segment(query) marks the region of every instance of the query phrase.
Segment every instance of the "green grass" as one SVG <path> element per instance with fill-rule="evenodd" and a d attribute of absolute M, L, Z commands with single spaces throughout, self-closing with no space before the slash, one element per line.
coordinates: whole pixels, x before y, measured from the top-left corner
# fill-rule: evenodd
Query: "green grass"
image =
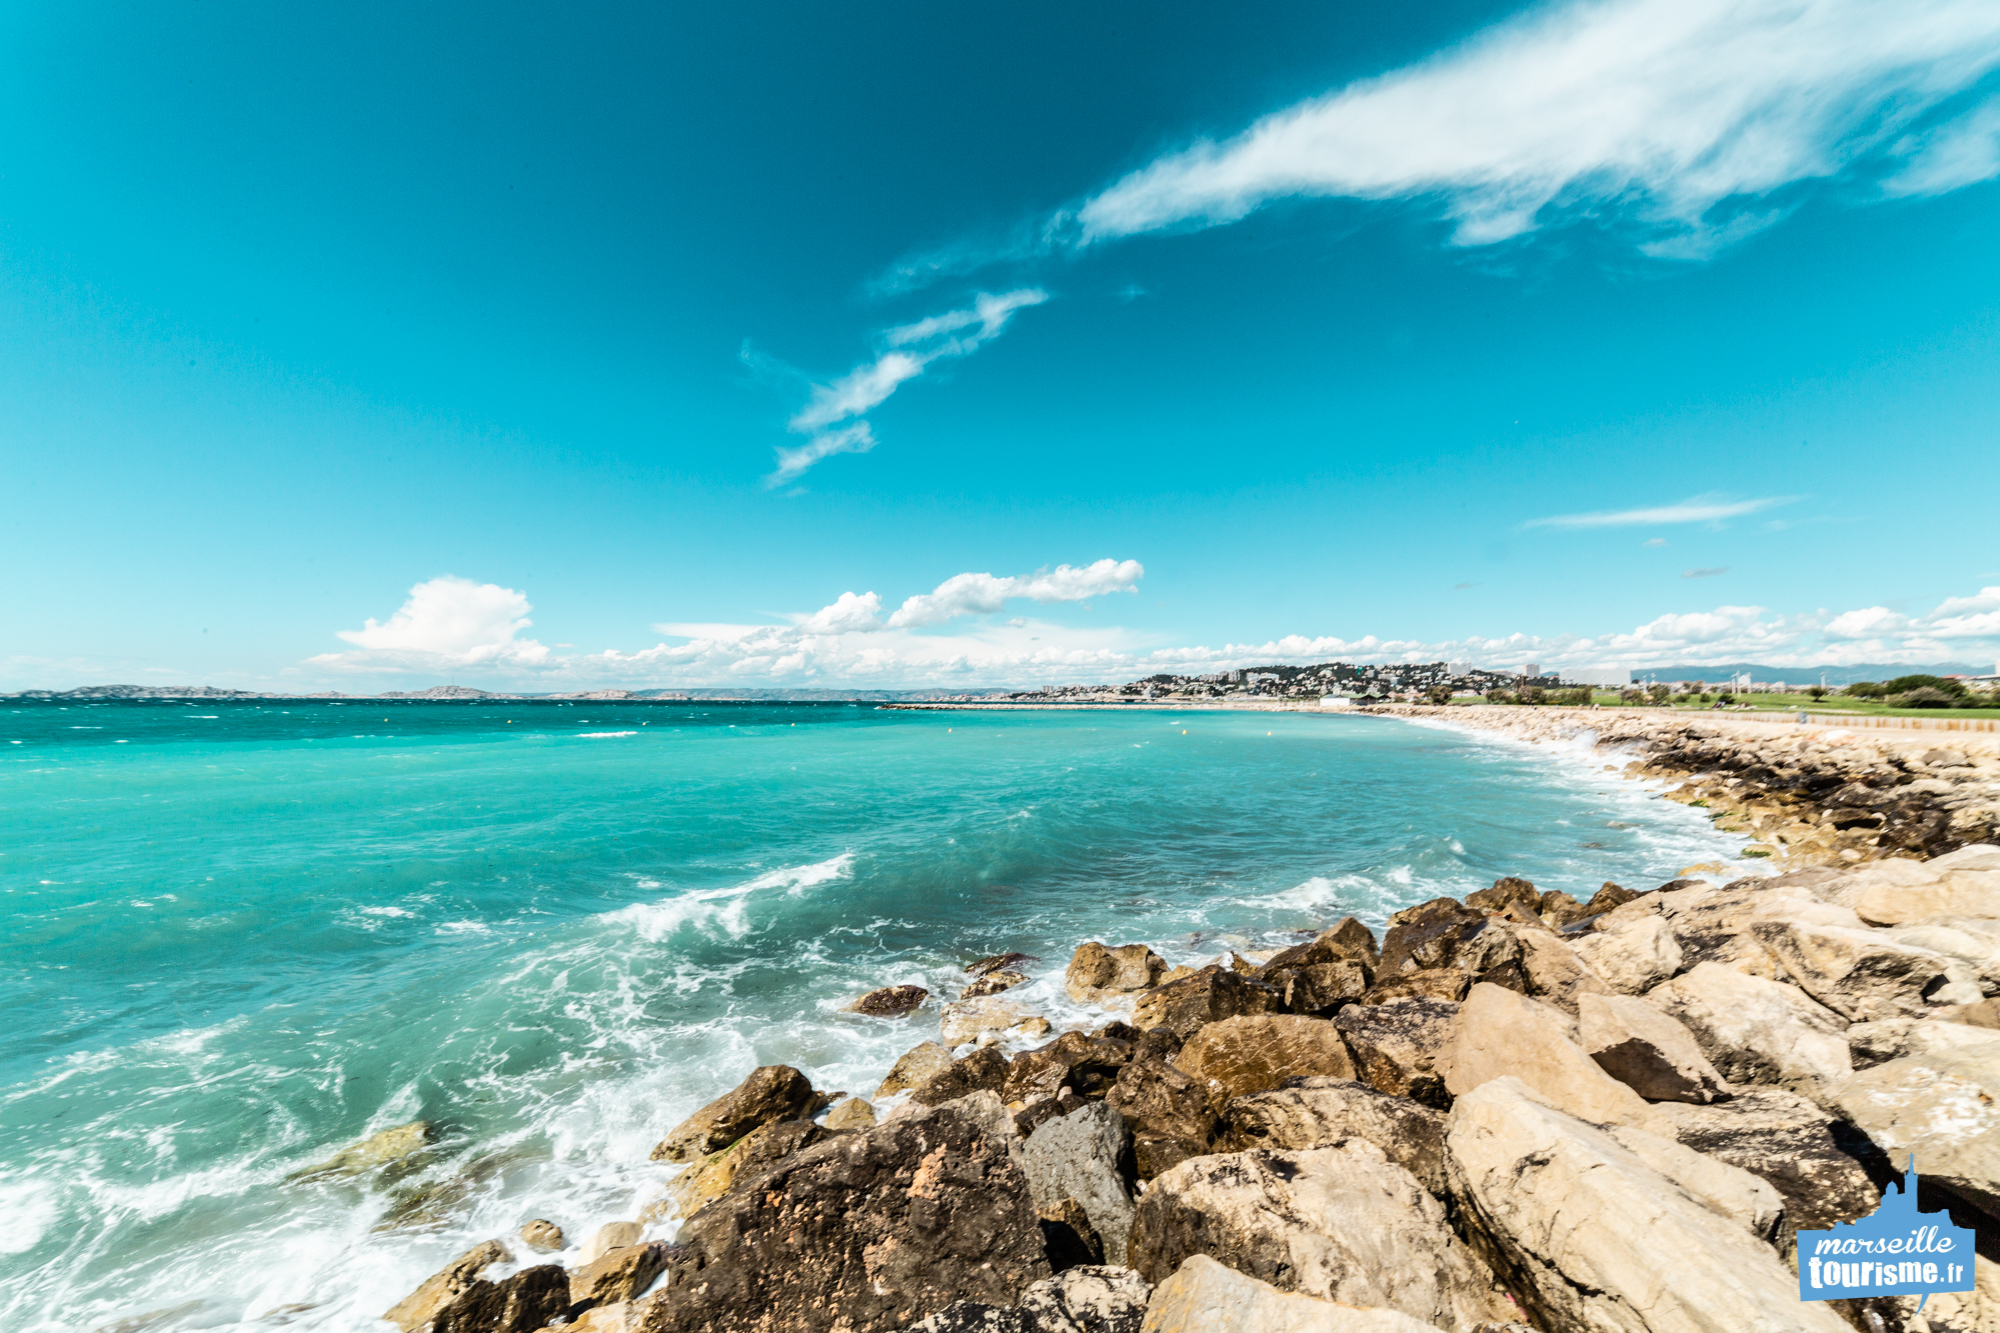
<path fill-rule="evenodd" d="M 1758 710 L 1863 716 L 2000 720 L 2000 708 L 1969 708 L 1890 709 L 1878 701 L 1831 694 L 1816 702 L 1803 694 L 1746 694 L 1741 696 L 1720 696 L 1731 702 L 1745 703 Z M 1638 705 L 1622 704 L 1616 691 L 1596 691 L 1592 701 L 1606 707 L 1633 707 Z M 1672 711 L 1692 713 L 1713 712 L 1712 703 L 1685 703 L 1677 700 L 1670 705 Z M 1479 704 L 1481 699 L 1454 699 L 1455 704 Z"/>

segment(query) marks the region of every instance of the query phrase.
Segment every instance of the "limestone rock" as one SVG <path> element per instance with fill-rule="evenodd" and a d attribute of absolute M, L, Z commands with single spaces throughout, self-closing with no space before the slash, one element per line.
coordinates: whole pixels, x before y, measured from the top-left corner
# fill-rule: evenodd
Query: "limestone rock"
<path fill-rule="evenodd" d="M 781 1328 L 800 1333 L 903 1327 L 961 1300 L 1005 1306 L 1026 1286 L 1050 1275 L 1027 1180 L 1016 1163 L 1010 1122 L 996 1095 L 978 1094 L 957 1104 L 919 1109 L 864 1132 L 836 1135 L 793 1156 L 759 1179 L 758 1188 L 725 1195 L 684 1224 L 669 1255 L 666 1286 L 645 1317 L 644 1333 L 746 1333 Z"/>
<path fill-rule="evenodd" d="M 1045 1252 L 1054 1271 L 1059 1274 L 1074 1267 L 1104 1263 L 1104 1247 L 1083 1206 L 1075 1198 L 1064 1198 L 1051 1205 L 1038 1205 L 1037 1212 L 1043 1234 Z"/>
<path fill-rule="evenodd" d="M 1199 1254 L 1191 1256 L 1153 1292 L 1141 1333 L 1436 1333 L 1433 1325 L 1394 1310 L 1356 1308 L 1281 1290 Z"/>
<path fill-rule="evenodd" d="M 1815 1086 L 1837 1082 L 1852 1071 L 1841 1019 L 1796 988 L 1744 974 L 1715 963 L 1704 963 L 1648 992 L 1648 1000 L 1683 1023 L 1693 1034 L 1704 1055 L 1727 1081 Z"/>
<path fill-rule="evenodd" d="M 1718 1216 L 1733 1222 L 1759 1241 L 1776 1245 L 1785 1219 L 1783 1198 L 1773 1186 L 1753 1173 L 1684 1146 L 1671 1136 L 1662 1136 L 1630 1126 L 1610 1125 L 1598 1127 L 1611 1139 Z"/>
<path fill-rule="evenodd" d="M 1861 1069 L 1908 1056 L 1942 1054 L 1962 1048 L 2000 1049 L 2000 1032 L 1956 1022 L 1927 1019 L 1895 1018 L 1851 1025 L 1846 1034 L 1855 1067 Z"/>
<path fill-rule="evenodd" d="M 642 1236 L 644 1228 L 639 1223 L 628 1221 L 618 1221 L 604 1224 L 596 1230 L 582 1248 L 580 1262 L 587 1265 L 596 1261 L 614 1249 L 636 1245 Z"/>
<path fill-rule="evenodd" d="M 981 976 L 965 987 L 958 998 L 963 1000 L 998 994 L 1028 982 L 1028 977 L 1023 973 L 1006 970 L 997 970 Z"/>
<path fill-rule="evenodd" d="M 484 1269 L 509 1257 L 506 1247 L 497 1241 L 489 1240 L 471 1248 L 454 1259 L 381 1317 L 407 1333 L 412 1333 L 472 1286 Z"/>
<path fill-rule="evenodd" d="M 1395 913 L 1384 936 L 1377 973 L 1387 977 L 1418 970 L 1455 967 L 1465 946 L 1489 925 L 1485 914 L 1445 897 Z"/>
<path fill-rule="evenodd" d="M 1334 1018 L 1355 1060 L 1357 1077 L 1380 1091 L 1441 1109 L 1451 1104 L 1439 1061 L 1455 1040 L 1459 1005 L 1447 1001 L 1414 997 L 1377 1005 L 1349 1006 Z"/>
<path fill-rule="evenodd" d="M 436 1137 L 434 1128 L 429 1122 L 419 1120 L 380 1131 L 343 1149 L 325 1161 L 292 1173 L 285 1177 L 287 1183 L 350 1177 L 408 1158 L 430 1144 Z"/>
<path fill-rule="evenodd" d="M 913 1012 L 922 1005 L 929 995 L 927 988 L 910 984 L 905 984 L 876 989 L 858 998 L 847 1007 L 850 1012 L 879 1017 L 901 1017 Z"/>
<path fill-rule="evenodd" d="M 1082 1205 L 1090 1226 L 1101 1242 L 1106 1262 L 1123 1266 L 1134 1207 L 1119 1166 L 1126 1144 L 1126 1126 L 1118 1110 L 1097 1101 L 1071 1113 L 1044 1122 L 1029 1136 L 1022 1149 L 1021 1164 L 1038 1210 L 1046 1210 L 1069 1198 Z"/>
<path fill-rule="evenodd" d="M 1545 932 L 1524 931 L 1518 933 L 1521 969 L 1526 979 L 1528 995 L 1544 1000 L 1572 1016 L 1577 1015 L 1580 998 L 1586 994 L 1606 994 L 1609 988 L 1566 943 Z"/>
<path fill-rule="evenodd" d="M 1866 1137 L 1797 1094 L 1774 1088 L 1751 1088 L 1709 1105 L 1662 1103 L 1655 1108 L 1682 1145 L 1759 1176 L 1775 1188 L 1784 1202 L 1788 1223 L 1794 1229 L 1825 1230 L 1837 1222 L 1850 1222 L 1873 1211 L 1881 1201 L 1875 1173 L 1888 1170 L 1888 1162 Z"/>
<path fill-rule="evenodd" d="M 875 1109 L 869 1101 L 856 1097 L 850 1097 L 838 1102 L 823 1120 L 824 1127 L 830 1131 L 838 1132 L 872 1127 L 876 1122 Z"/>
<path fill-rule="evenodd" d="M 1944 954 L 1969 968 L 1983 991 L 1990 994 L 2000 992 L 2000 921 L 1944 915 L 1889 929 L 1885 933 L 1899 943 Z"/>
<path fill-rule="evenodd" d="M 424 1327 L 431 1333 L 534 1333 L 564 1313 L 570 1305 L 568 1276 L 560 1265 L 548 1264 L 524 1269 L 499 1282 L 476 1279 L 432 1317 Z"/>
<path fill-rule="evenodd" d="M 964 967 L 965 973 L 976 977 L 985 975 L 1005 969 L 1013 969 L 1017 963 L 1036 961 L 1034 956 L 1016 952 L 1009 952 L 982 958 Z"/>
<path fill-rule="evenodd" d="M 987 1046 L 955 1062 L 911 1092 L 911 1102 L 935 1107 L 979 1091 L 1000 1089 L 1004 1084 L 1007 1071 L 1007 1060 L 995 1049 Z"/>
<path fill-rule="evenodd" d="M 1691 1032 L 1681 1023 L 1644 1000 L 1624 995 L 1585 995 L 1581 1003 L 1579 1038 L 1584 1051 L 1607 1073 L 1649 1101 L 1673 1101 L 1705 1105 L 1726 1091 L 1725 1083 L 1701 1051 Z"/>
<path fill-rule="evenodd" d="M 1873 882 L 1856 896 L 1852 905 L 1863 920 L 1876 925 L 1894 925 L 1942 915 L 2000 919 L 2000 869 L 1976 870 L 1952 870 L 1927 883 Z M 1876 865 L 1908 864 L 1885 861 Z"/>
<path fill-rule="evenodd" d="M 566 1248 L 566 1239 L 560 1227 L 546 1220 L 536 1219 L 522 1225 L 516 1233 L 525 1245 L 533 1250 L 541 1252 L 555 1252 Z"/>
<path fill-rule="evenodd" d="M 669 1247 L 660 1243 L 630 1244 L 610 1250 L 600 1257 L 583 1264 L 568 1274 L 570 1304 L 609 1304 L 632 1300 L 644 1294 L 666 1265 Z"/>
<path fill-rule="evenodd" d="M 1008 1102 L 1025 1101 L 1038 1096 L 1052 1096 L 1064 1085 L 1086 1098 L 1102 1097 L 1118 1077 L 1118 1071 L 1134 1057 L 1135 1043 L 1104 1037 L 1095 1037 L 1079 1032 L 1065 1032 L 1050 1044 L 1016 1055 L 1010 1063 L 1002 1096 Z"/>
<path fill-rule="evenodd" d="M 1962 1196 L 1994 1218 L 2000 1218 L 2000 1050 L 1987 1046 L 1897 1059 L 1854 1074 L 1830 1091 L 1833 1102 L 1899 1167 L 1913 1151 L 1919 1176 Z"/>
<path fill-rule="evenodd" d="M 1552 930 L 1558 930 L 1591 915 L 1588 908 L 1568 893 L 1560 890 L 1552 890 L 1542 894 L 1537 903 L 1537 913 L 1544 924 Z"/>
<path fill-rule="evenodd" d="M 1760 921 L 1751 930 L 1803 990 L 1850 1022 L 1923 1014 L 1929 1007 L 1927 997 L 1956 977 L 1946 975 L 1958 969 L 1953 960 L 1932 951 L 1900 944 L 1878 931 L 1809 925 L 1788 921 Z"/>
<path fill-rule="evenodd" d="M 941 1022 L 943 1045 L 954 1047 L 976 1039 L 985 1032 L 1001 1033 L 1025 1027 L 1040 1018 L 1014 1000 L 998 994 L 953 1002 L 944 1007 Z M 1040 1020 L 1044 1032 L 1047 1028 L 1046 1020 Z"/>
<path fill-rule="evenodd" d="M 1441 1204 L 1372 1144 L 1357 1138 L 1306 1151 L 1262 1150 L 1192 1159 L 1154 1181 L 1141 1198 L 1131 1237 L 1131 1264 L 1150 1281 L 1163 1281 L 1191 1256 L 1201 1253 L 1277 1287 L 1325 1300 L 1396 1310 L 1437 1327 L 1452 1328 L 1505 1313 L 1484 1264 L 1454 1236 Z"/>
<path fill-rule="evenodd" d="M 1769 1247 L 1738 1226 L 1718 1225 L 1717 1214 L 1604 1131 L 1536 1101 L 1518 1079 L 1489 1081 L 1454 1104 L 1447 1136 L 1451 1181 L 1464 1220 L 1511 1279 L 1539 1327 L 1628 1333 L 1712 1333 L 1716 1330 L 1766 1330 L 1770 1333 L 1845 1333 L 1846 1324 L 1822 1306 L 1799 1302 L 1796 1280 Z"/>
<path fill-rule="evenodd" d="M 1462 1001 L 1473 980 L 1467 973 L 1452 967 L 1413 970 L 1396 974 L 1379 974 L 1375 983 L 1361 998 L 1359 1003 L 1365 1006 L 1381 1005 L 1408 998 L 1434 999 L 1455 1004 Z"/>
<path fill-rule="evenodd" d="M 1356 960 L 1341 960 L 1293 968 L 1262 969 L 1255 975 L 1278 992 L 1280 1008 L 1293 1013 L 1311 1015 L 1324 1015 L 1347 1003 L 1360 999 L 1369 989 L 1373 977 L 1366 963 Z"/>
<path fill-rule="evenodd" d="M 766 1066 L 758 1068 L 736 1088 L 704 1107 L 672 1131 L 652 1152 L 651 1159 L 657 1161 L 688 1162 L 718 1152 L 766 1122 L 803 1118 L 816 1108 L 817 1096 L 805 1076 L 789 1066 Z"/>
<path fill-rule="evenodd" d="M 1151 988 L 1166 969 L 1165 961 L 1145 945 L 1136 944 L 1109 948 L 1095 941 L 1079 946 L 1065 974 L 1065 990 L 1076 1003 L 1100 1003 Z"/>
<path fill-rule="evenodd" d="M 1491 984 L 1475 985 L 1459 1012 L 1457 1036 L 1447 1058 L 1446 1088 L 1457 1098 L 1496 1078 L 1514 1076 L 1551 1105 L 1588 1122 L 1644 1125 L 1650 1122 L 1646 1103 L 1630 1088 L 1605 1073 L 1571 1037 L 1560 1014 L 1541 1003 Z"/>
<path fill-rule="evenodd" d="M 1185 1040 L 1203 1025 L 1238 1016 L 1266 1013 L 1277 1008 L 1281 1000 L 1276 990 L 1232 970 L 1210 965 L 1183 979 L 1157 987 L 1140 996 L 1134 1009 L 1133 1024 L 1142 1030 L 1164 1026 Z"/>
<path fill-rule="evenodd" d="M 1675 975 L 1682 966 L 1683 952 L 1671 926 L 1659 915 L 1646 915 L 1615 931 L 1601 931 L 1576 937 L 1570 942 L 1578 957 L 1613 990 L 1628 995 L 1642 994 Z"/>
<path fill-rule="evenodd" d="M 1140 1333 L 1151 1289 L 1136 1273 L 1122 1267 L 1088 1265 L 1075 1267 L 1030 1286 L 1015 1309 L 963 1301 L 908 1327 L 902 1333 Z"/>
<path fill-rule="evenodd" d="M 1510 876 L 1497 879 L 1491 887 L 1468 894 L 1464 900 L 1466 906 L 1488 914 L 1502 914 L 1510 906 L 1518 906 L 1531 914 L 1539 914 L 1541 894 L 1529 880 Z"/>
<path fill-rule="evenodd" d="M 1989 998 L 1976 1004 L 1971 1004 L 1940 1007 L 1933 1016 L 1936 1020 L 2000 1031 L 2000 999 Z"/>
<path fill-rule="evenodd" d="M 761 1169 L 828 1136 L 828 1130 L 807 1120 L 782 1120 L 762 1125 L 720 1153 L 712 1154 L 679 1175 L 668 1185 L 668 1195 L 680 1216 L 690 1216 L 709 1201 L 728 1192 L 738 1180 L 747 1179 Z M 640 1231 L 633 1223 L 612 1223 L 601 1229 L 586 1247 L 582 1258 L 587 1263 L 614 1247 L 636 1244 Z M 631 1227 L 629 1235 L 612 1229 Z"/>
<path fill-rule="evenodd" d="M 1354 1065 L 1338 1027 L 1329 1020 L 1304 1016 L 1264 1014 L 1227 1019 L 1201 1027 L 1185 1043 L 1173 1064 L 1204 1085 L 1212 1106 L 1220 1109 L 1235 1097 L 1279 1087 L 1289 1078 L 1320 1075 L 1352 1078 Z"/>
<path fill-rule="evenodd" d="M 874 1094 L 877 1101 L 922 1085 L 951 1067 L 952 1057 L 949 1050 L 938 1042 L 926 1041 L 913 1048 L 900 1057 Z"/>
<path fill-rule="evenodd" d="M 1354 917 L 1348 915 L 1310 941 L 1281 951 L 1270 958 L 1259 971 L 1265 973 L 1282 969 L 1299 969 L 1342 962 L 1359 962 L 1372 971 L 1379 960 L 1379 950 L 1372 932 Z"/>
<path fill-rule="evenodd" d="M 1122 1115 L 1134 1130 L 1133 1149 L 1138 1179 L 1153 1179 L 1189 1158 L 1213 1152 L 1217 1123 L 1203 1083 L 1162 1060 L 1136 1059 L 1122 1069 L 1115 1084 L 1104 1100 Z"/>
<path fill-rule="evenodd" d="M 1223 1114 L 1223 1147 L 1229 1151 L 1313 1148 L 1351 1137 L 1374 1143 L 1392 1161 L 1411 1173 L 1433 1196 L 1444 1192 L 1444 1118 L 1439 1112 L 1407 1098 L 1386 1094 L 1355 1080 L 1333 1077 L 1310 1077 L 1278 1089 L 1235 1098 Z"/>

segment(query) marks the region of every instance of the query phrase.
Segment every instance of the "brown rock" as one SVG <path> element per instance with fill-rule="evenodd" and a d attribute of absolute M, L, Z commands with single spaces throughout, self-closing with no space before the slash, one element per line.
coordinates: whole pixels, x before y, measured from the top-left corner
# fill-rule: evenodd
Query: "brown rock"
<path fill-rule="evenodd" d="M 1071 999 L 1079 1003 L 1093 1003 L 1143 990 L 1153 985 L 1166 967 L 1165 961 L 1145 945 L 1137 944 L 1109 948 L 1095 941 L 1079 946 L 1065 974 L 1065 988 Z"/>
<path fill-rule="evenodd" d="M 951 1067 L 952 1057 L 948 1049 L 935 1041 L 926 1041 L 913 1048 L 900 1057 L 876 1091 L 875 1098 L 880 1100 L 909 1089 L 922 1085 Z"/>
<path fill-rule="evenodd" d="M 836 1330 L 898 1329 L 963 1300 L 1009 1306 L 1025 1286 L 1051 1275 L 1027 1180 L 1014 1160 L 1011 1127 L 997 1096 L 981 1093 L 955 1105 L 924 1109 L 860 1133 L 837 1135 L 798 1154 L 759 1179 L 758 1188 L 724 1196 L 685 1223 L 669 1256 L 665 1296 L 651 1300 L 644 1333 L 832 1333 Z"/>
<path fill-rule="evenodd" d="M 1090 1223 L 1086 1209 L 1074 1198 L 1064 1198 L 1055 1204 L 1037 1209 L 1051 1268 L 1058 1274 L 1076 1266 L 1104 1263 L 1103 1243 Z"/>
<path fill-rule="evenodd" d="M 1681 1023 L 1641 999 L 1624 995 L 1590 995 L 1582 998 L 1579 1040 L 1585 1052 L 1606 1072 L 1648 1100 L 1707 1104 L 1726 1091 L 1724 1081 L 1701 1052 L 1693 1034 Z"/>
<path fill-rule="evenodd" d="M 1134 1153 L 1139 1179 L 1150 1179 L 1188 1158 L 1213 1152 L 1217 1124 L 1204 1084 L 1164 1061 L 1141 1059 L 1124 1066 L 1105 1102 L 1120 1112 L 1134 1131 Z"/>
<path fill-rule="evenodd" d="M 963 1000 L 998 994 L 1028 981 L 1026 974 L 1005 970 L 998 970 L 982 975 L 962 990 L 959 998 Z"/>
<path fill-rule="evenodd" d="M 872 1127 L 876 1122 L 876 1115 L 871 1103 L 863 1098 L 851 1097 L 837 1103 L 825 1118 L 823 1127 L 832 1132 L 841 1132 Z"/>
<path fill-rule="evenodd" d="M 1451 1105 L 1440 1060 L 1455 1039 L 1459 1004 L 1428 998 L 1403 998 L 1385 1004 L 1349 1006 L 1334 1018 L 1355 1060 L 1357 1077 L 1377 1090 L 1444 1110 Z"/>
<path fill-rule="evenodd" d="M 497 1241 L 490 1240 L 473 1247 L 453 1260 L 381 1317 L 407 1333 L 412 1333 L 477 1282 L 482 1270 L 509 1257 L 506 1247 Z"/>
<path fill-rule="evenodd" d="M 1181 1071 L 1202 1082 L 1212 1107 L 1220 1110 L 1234 1098 L 1282 1086 L 1290 1078 L 1320 1075 L 1352 1079 L 1354 1064 L 1338 1027 L 1329 1020 L 1304 1016 L 1264 1014 L 1227 1019 L 1198 1029 L 1188 1040 L 1174 1062 Z"/>
<path fill-rule="evenodd" d="M 848 1006 L 850 1012 L 879 1017 L 902 1017 L 914 1012 L 929 996 L 928 990 L 920 986 L 905 984 L 877 989 L 865 994 Z"/>
<path fill-rule="evenodd" d="M 501 1281 L 476 1280 L 425 1324 L 428 1333 L 533 1333 L 563 1314 L 570 1304 L 568 1276 L 560 1265 L 550 1264 L 527 1268 Z"/>
<path fill-rule="evenodd" d="M 711 1155 L 678 1176 L 668 1185 L 668 1194 L 683 1217 L 690 1216 L 708 1202 L 728 1192 L 738 1180 L 746 1180 L 757 1171 L 827 1137 L 829 1130 L 807 1120 L 784 1120 L 763 1125 L 720 1153 Z M 636 1230 L 630 1237 L 620 1236 L 598 1252 L 603 1253 L 616 1246 L 629 1246 L 637 1242 Z M 598 1256 L 587 1249 L 584 1255 L 586 1263 Z"/>
<path fill-rule="evenodd" d="M 1537 905 L 1538 914 L 1543 923 L 1550 928 L 1557 930 L 1590 915 L 1589 909 L 1569 894 L 1560 890 L 1552 890 L 1542 894 Z"/>
<path fill-rule="evenodd" d="M 759 1067 L 735 1089 L 705 1107 L 686 1120 L 657 1145 L 650 1156 L 655 1161 L 690 1162 L 722 1150 L 761 1125 L 774 1121 L 802 1118 L 816 1109 L 817 1096 L 805 1076 L 789 1066 Z"/>
<path fill-rule="evenodd" d="M 1468 894 L 1465 900 L 1466 906 L 1488 914 L 1501 914 L 1510 906 L 1518 906 L 1531 915 L 1539 916 L 1541 894 L 1530 881 L 1512 876 L 1497 879 L 1491 887 Z"/>
<path fill-rule="evenodd" d="M 1404 1097 L 1387 1095 L 1357 1081 L 1329 1076 L 1296 1080 L 1289 1086 L 1234 1099 L 1224 1111 L 1221 1145 L 1223 1151 L 1314 1148 L 1354 1136 L 1375 1144 L 1388 1158 L 1410 1172 L 1433 1195 L 1443 1196 L 1445 1186 L 1444 1115 Z"/>
<path fill-rule="evenodd" d="M 1012 969 L 1016 963 L 1035 961 L 1034 956 L 1016 952 L 1010 952 L 983 958 L 967 965 L 964 970 L 968 975 L 981 976 L 1004 969 Z"/>
<path fill-rule="evenodd" d="M 1434 968 L 1381 976 L 1372 988 L 1361 997 L 1359 1003 L 1365 1006 L 1381 1005 L 1408 998 L 1424 998 L 1456 1003 L 1462 1001 L 1473 980 L 1468 974 L 1455 968 Z"/>
<path fill-rule="evenodd" d="M 1680 1144 L 1760 1176 L 1776 1189 L 1784 1203 L 1789 1228 L 1820 1231 L 1871 1214 L 1882 1200 L 1878 1180 L 1886 1178 L 1890 1164 L 1861 1131 L 1841 1122 L 1799 1095 L 1776 1088 L 1745 1088 L 1726 1100 L 1704 1106 L 1662 1102 L 1655 1107 Z"/>
<path fill-rule="evenodd" d="M 1355 960 L 1341 960 L 1336 962 L 1312 964 L 1297 968 L 1262 969 L 1258 978 L 1278 990 L 1281 1007 L 1293 1013 L 1324 1015 L 1358 999 L 1369 990 L 1372 975 L 1366 963 Z"/>
<path fill-rule="evenodd" d="M 1609 987 L 1583 963 L 1569 945 L 1551 934 L 1525 931 L 1520 937 L 1521 963 L 1527 994 L 1544 1000 L 1574 1017 L 1578 1012 L 1578 1002 L 1582 995 L 1608 993 Z"/>
<path fill-rule="evenodd" d="M 1004 1084 L 1007 1071 L 1007 1061 L 995 1047 L 985 1047 L 952 1064 L 945 1070 L 911 1092 L 912 1101 L 927 1106 L 935 1107 L 982 1090 L 998 1091 Z"/>
<path fill-rule="evenodd" d="M 1001 1095 L 1006 1102 L 1026 1101 L 1037 1096 L 1053 1096 L 1062 1086 L 1070 1086 L 1080 1097 L 1095 1098 L 1104 1096 L 1117 1078 L 1119 1070 L 1133 1058 L 1134 1046 L 1129 1042 L 1089 1036 L 1079 1032 L 1066 1032 L 1049 1044 L 1016 1056 L 1010 1063 Z"/>
<path fill-rule="evenodd" d="M 516 1234 L 529 1248 L 541 1252 L 553 1252 L 562 1250 L 566 1245 L 566 1239 L 560 1227 L 545 1220 L 537 1219 L 524 1224 Z"/>
<path fill-rule="evenodd" d="M 1456 966 L 1463 947 L 1488 926 L 1487 915 L 1448 898 L 1440 898 L 1394 914 L 1383 940 L 1378 976 L 1392 978 L 1402 973 Z"/>
<path fill-rule="evenodd" d="M 1607 880 L 1584 906 L 1584 916 L 1592 916 L 1607 912 L 1646 895 L 1622 887 Z"/>
<path fill-rule="evenodd" d="M 637 1244 L 642 1236 L 644 1228 L 638 1223 L 630 1221 L 614 1221 L 600 1226 L 582 1248 L 580 1259 L 585 1264 L 592 1263 L 614 1249 Z"/>
<path fill-rule="evenodd" d="M 1475 985 L 1458 1014 L 1457 1037 L 1447 1057 L 1446 1088 L 1457 1099 L 1495 1078 L 1514 1076 L 1548 1104 L 1592 1124 L 1618 1123 L 1644 1126 L 1648 1123 L 1647 1104 L 1630 1088 L 1607 1075 L 1573 1039 L 1562 1015 L 1548 1006 L 1495 985 Z"/>
<path fill-rule="evenodd" d="M 597 1305 L 632 1300 L 643 1294 L 666 1265 L 669 1246 L 659 1243 L 629 1245 L 611 1250 L 606 1255 L 569 1272 L 569 1303 Z"/>
<path fill-rule="evenodd" d="M 1275 988 L 1251 980 L 1241 974 L 1212 965 L 1184 979 L 1152 989 L 1140 997 L 1134 1011 L 1133 1023 L 1141 1029 L 1165 1026 L 1185 1039 L 1201 1026 L 1233 1017 L 1271 1012 L 1281 1001 Z"/>
<path fill-rule="evenodd" d="M 1363 963 L 1372 971 L 1379 958 L 1379 952 L 1373 933 L 1354 917 L 1348 915 L 1310 941 L 1281 951 L 1269 959 L 1260 970 L 1264 972 L 1287 968 L 1297 969 L 1346 961 Z"/>

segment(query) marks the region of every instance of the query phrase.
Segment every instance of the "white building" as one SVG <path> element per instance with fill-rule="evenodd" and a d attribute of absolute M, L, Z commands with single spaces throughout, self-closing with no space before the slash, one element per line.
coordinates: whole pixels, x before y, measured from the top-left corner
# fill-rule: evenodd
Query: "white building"
<path fill-rule="evenodd" d="M 1569 684 L 1623 688 L 1631 684 L 1631 672 L 1623 666 L 1609 666 L 1562 668 L 1559 673 L 1563 681 Z"/>

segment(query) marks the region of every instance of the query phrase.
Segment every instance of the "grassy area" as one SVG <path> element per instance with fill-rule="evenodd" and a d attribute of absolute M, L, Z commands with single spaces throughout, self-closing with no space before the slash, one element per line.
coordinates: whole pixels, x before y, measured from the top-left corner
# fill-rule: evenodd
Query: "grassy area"
<path fill-rule="evenodd" d="M 2000 719 L 2000 708 L 1970 708 L 1891 709 L 1876 700 L 1867 700 L 1837 695 L 1829 695 L 1817 701 L 1801 694 L 1745 694 L 1740 696 L 1721 696 L 1733 703 L 1743 703 L 1760 710 L 1875 716 L 1945 719 Z M 1712 704 L 1687 704 L 1678 702 L 1673 705 L 1675 711 L 1699 712 L 1712 710 Z M 1610 706 L 1618 701 L 1616 693 L 1600 693 L 1595 696 L 1597 702 Z"/>

